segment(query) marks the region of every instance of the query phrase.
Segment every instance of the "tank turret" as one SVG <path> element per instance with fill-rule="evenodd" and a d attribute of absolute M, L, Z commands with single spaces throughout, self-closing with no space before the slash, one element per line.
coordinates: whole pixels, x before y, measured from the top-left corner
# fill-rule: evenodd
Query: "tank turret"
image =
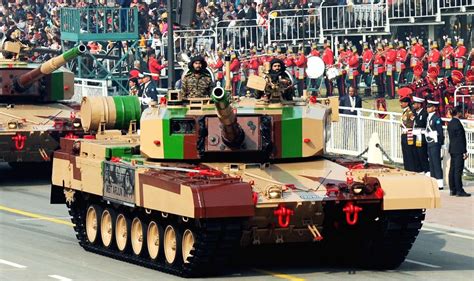
<path fill-rule="evenodd" d="M 240 147 L 244 140 L 245 135 L 241 127 L 237 121 L 237 117 L 233 109 L 230 104 L 231 102 L 230 98 L 231 94 L 229 91 L 226 91 L 220 87 L 215 87 L 212 93 L 211 97 L 214 102 L 219 120 L 221 124 L 222 128 L 222 138 L 224 143 L 229 147 Z"/>
<path fill-rule="evenodd" d="M 14 103 L 33 100 L 36 101 L 47 102 L 70 99 L 74 93 L 74 76 L 72 72 L 61 67 L 68 62 L 85 53 L 87 49 L 86 46 L 81 44 L 39 65 L 13 60 L 2 61 L 4 66 L 0 68 L 0 76 L 2 79 L 2 86 L 0 90 L 0 101 L 4 101 Z"/>
<path fill-rule="evenodd" d="M 36 68 L 25 73 L 21 75 L 16 79 L 14 81 L 14 86 L 15 90 L 19 92 L 23 92 L 30 87 L 33 83 L 63 66 L 68 62 L 76 58 L 82 54 L 85 53 L 86 49 L 85 45 L 79 45 L 58 56 L 54 57 L 42 64 Z"/>

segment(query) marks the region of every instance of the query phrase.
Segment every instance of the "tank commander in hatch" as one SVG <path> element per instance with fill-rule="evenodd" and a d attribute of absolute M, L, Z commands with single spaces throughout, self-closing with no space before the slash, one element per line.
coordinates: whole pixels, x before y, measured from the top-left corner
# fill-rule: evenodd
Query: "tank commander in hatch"
<path fill-rule="evenodd" d="M 285 73 L 286 68 L 284 62 L 281 60 L 276 58 L 270 61 L 270 70 L 264 77 L 267 83 L 264 92 L 257 92 L 257 98 L 261 98 L 265 99 L 269 101 L 276 101 L 278 102 L 283 100 L 290 101 L 293 99 L 294 90 L 293 85 L 290 78 L 286 72 Z"/>
<path fill-rule="evenodd" d="M 182 83 L 181 92 L 182 96 L 186 99 L 191 98 L 205 98 L 209 97 L 212 90 L 213 86 L 211 75 L 207 70 L 207 63 L 204 58 L 200 56 L 197 56 L 192 58 L 188 65 L 189 70 L 182 79 Z"/>

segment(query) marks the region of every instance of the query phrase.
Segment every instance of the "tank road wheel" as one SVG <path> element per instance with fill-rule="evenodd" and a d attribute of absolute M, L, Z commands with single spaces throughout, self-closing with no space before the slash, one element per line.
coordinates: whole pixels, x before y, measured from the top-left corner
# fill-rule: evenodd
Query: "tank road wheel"
<path fill-rule="evenodd" d="M 114 222 L 116 217 L 115 212 L 113 209 L 107 208 L 102 213 L 100 226 L 102 242 L 105 247 L 109 248 L 113 246 L 114 227 Z"/>
<path fill-rule="evenodd" d="M 161 225 L 160 225 L 154 221 L 150 221 L 149 225 L 148 226 L 146 237 L 147 243 L 147 248 L 149 255 L 149 257 L 153 260 L 154 260 L 158 259 L 160 254 L 161 254 L 163 248 L 162 244 L 163 232 Z"/>
<path fill-rule="evenodd" d="M 120 213 L 117 217 L 115 224 L 115 238 L 118 249 L 122 252 L 126 251 L 128 246 L 129 246 L 130 221 L 123 213 Z"/>
<path fill-rule="evenodd" d="M 170 225 L 168 225 L 165 230 L 164 233 L 164 252 L 166 260 L 166 262 L 170 265 L 176 266 L 180 264 L 181 259 L 181 255 L 179 254 L 181 250 L 180 236 L 181 236 L 179 232 L 174 226 Z"/>
<path fill-rule="evenodd" d="M 188 258 L 192 257 L 194 255 L 190 252 L 194 250 L 195 237 L 193 233 L 190 229 L 186 229 L 184 232 L 182 240 L 182 254 L 184 263 L 189 263 Z"/>
<path fill-rule="evenodd" d="M 142 220 L 138 217 L 135 217 L 132 222 L 131 227 L 131 242 L 133 253 L 138 256 L 142 254 L 144 249 L 144 242 L 146 239 L 146 232 L 145 225 Z"/>
<path fill-rule="evenodd" d="M 92 244 L 96 244 L 100 238 L 99 234 L 100 224 L 99 215 L 102 214 L 102 208 L 99 206 L 94 204 L 89 206 L 87 210 L 85 223 L 86 229 L 86 233 L 88 241 Z"/>

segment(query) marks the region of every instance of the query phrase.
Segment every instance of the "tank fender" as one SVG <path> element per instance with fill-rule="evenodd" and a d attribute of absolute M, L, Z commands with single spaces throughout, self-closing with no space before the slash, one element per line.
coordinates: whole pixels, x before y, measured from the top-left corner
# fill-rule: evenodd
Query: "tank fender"
<path fill-rule="evenodd" d="M 441 208 L 440 196 L 437 184 L 435 180 L 429 177 L 412 173 L 406 173 L 408 174 L 384 175 L 377 177 L 384 192 L 383 199 L 383 210 L 423 209 L 438 208 Z"/>

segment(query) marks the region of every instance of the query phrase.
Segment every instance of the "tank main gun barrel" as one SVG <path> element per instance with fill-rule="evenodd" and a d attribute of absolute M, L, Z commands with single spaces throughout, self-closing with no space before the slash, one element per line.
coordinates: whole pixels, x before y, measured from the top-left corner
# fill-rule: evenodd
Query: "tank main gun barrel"
<path fill-rule="evenodd" d="M 231 94 L 230 91 L 224 91 L 224 89 L 220 87 L 213 88 L 211 95 L 211 99 L 214 101 L 218 117 L 222 126 L 222 134 L 223 142 L 228 146 L 234 148 L 240 147 L 244 140 L 245 135 L 241 127 L 237 121 L 237 117 L 233 110 L 232 106 L 230 104 L 230 98 Z"/>
<path fill-rule="evenodd" d="M 28 89 L 34 82 L 51 73 L 63 66 L 68 62 L 85 53 L 87 49 L 85 45 L 81 44 L 69 50 L 62 54 L 52 58 L 42 64 L 36 68 L 20 76 L 15 80 L 14 85 L 15 91 L 22 92 Z"/>

